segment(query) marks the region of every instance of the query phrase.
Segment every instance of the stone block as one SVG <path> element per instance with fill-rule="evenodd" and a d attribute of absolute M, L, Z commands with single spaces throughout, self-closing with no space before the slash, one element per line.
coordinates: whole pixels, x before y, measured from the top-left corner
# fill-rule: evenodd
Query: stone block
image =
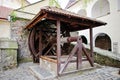
<path fill-rule="evenodd" d="M 17 66 L 17 50 L 7 49 L 2 49 L 1 51 L 2 57 L 3 70 L 4 69 L 9 69 Z"/>
<path fill-rule="evenodd" d="M 17 42 L 12 40 L 6 39 L 0 39 L 0 66 L 1 64 L 0 68 L 4 69 L 4 70 L 12 68 L 17 66 L 17 51 L 18 47 Z"/>
<path fill-rule="evenodd" d="M 2 58 L 1 51 L 0 49 L 0 64 L 2 62 Z"/>
<path fill-rule="evenodd" d="M 18 49 L 18 46 L 16 41 L 8 39 L 0 39 L 0 49 Z"/>
<path fill-rule="evenodd" d="M 52 62 L 44 59 L 40 58 L 40 66 L 44 68 L 50 72 L 53 73 L 51 74 L 57 76 L 57 63 Z"/>

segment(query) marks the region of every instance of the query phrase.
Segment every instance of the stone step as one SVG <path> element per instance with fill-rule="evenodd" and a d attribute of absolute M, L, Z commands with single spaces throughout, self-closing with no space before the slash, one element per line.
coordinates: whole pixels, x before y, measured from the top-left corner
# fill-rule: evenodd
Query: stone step
<path fill-rule="evenodd" d="M 39 66 L 40 65 L 35 65 L 37 66 L 31 66 L 29 67 L 32 74 L 36 77 L 41 80 L 53 80 L 56 76 L 49 71 L 44 68 Z"/>

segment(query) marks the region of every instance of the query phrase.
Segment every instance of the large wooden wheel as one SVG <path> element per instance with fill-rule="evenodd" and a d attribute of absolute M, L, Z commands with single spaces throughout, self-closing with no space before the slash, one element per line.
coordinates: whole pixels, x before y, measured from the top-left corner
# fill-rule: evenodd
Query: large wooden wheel
<path fill-rule="evenodd" d="M 28 43 L 30 52 L 31 52 L 33 58 L 33 62 L 34 62 L 38 63 L 39 61 L 39 54 L 38 56 L 39 52 L 38 54 L 39 50 L 38 49 L 39 45 L 38 47 L 39 41 L 38 42 L 39 38 L 37 38 L 38 33 L 36 32 L 36 28 L 32 28 L 34 29 L 31 29 L 29 36 Z M 36 47 L 37 47 L 37 48 L 36 49 Z"/>
<path fill-rule="evenodd" d="M 29 34 L 28 43 L 31 54 L 33 57 L 33 62 L 38 63 L 39 63 L 39 57 L 42 55 L 46 55 L 44 56 L 49 55 L 56 56 L 56 46 L 57 48 L 56 41 L 56 34 L 57 36 L 56 32 L 57 34 L 56 29 L 56 27 L 54 23 L 46 22 L 45 21 L 40 23 L 38 24 L 40 25 L 37 25 L 31 29 Z M 70 47 L 70 43 L 64 43 L 62 44 L 61 45 L 61 50 L 64 55 L 69 54 L 70 50 L 71 52 Z M 65 30 L 64 28 L 66 27 L 64 27 L 60 30 L 62 30 L 61 33 L 61 37 L 68 37 L 70 36 L 70 32 Z"/>
<path fill-rule="evenodd" d="M 43 28 L 44 27 L 35 27 L 31 29 L 29 35 L 28 41 L 29 49 L 33 58 L 33 62 L 38 63 L 39 63 L 39 57 L 42 55 L 56 55 L 56 31 L 55 33 L 56 29 L 55 28 L 51 28 L 47 27 Z"/>

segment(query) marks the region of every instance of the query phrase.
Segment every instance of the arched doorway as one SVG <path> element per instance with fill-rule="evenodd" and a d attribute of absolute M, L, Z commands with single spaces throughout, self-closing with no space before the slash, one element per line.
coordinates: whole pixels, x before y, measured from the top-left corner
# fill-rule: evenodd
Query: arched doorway
<path fill-rule="evenodd" d="M 101 33 L 96 37 L 95 42 L 95 47 L 98 47 L 102 49 L 111 51 L 111 41 L 110 37 L 106 34 L 105 33 Z"/>
<path fill-rule="evenodd" d="M 82 41 L 83 43 L 88 44 L 87 38 L 85 36 L 81 35 Z"/>

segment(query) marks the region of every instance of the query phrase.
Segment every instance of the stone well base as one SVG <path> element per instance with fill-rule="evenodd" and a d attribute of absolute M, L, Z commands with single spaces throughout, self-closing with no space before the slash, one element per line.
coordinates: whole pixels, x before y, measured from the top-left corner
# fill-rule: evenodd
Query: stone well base
<path fill-rule="evenodd" d="M 57 62 L 56 58 L 52 59 L 53 58 L 49 58 L 44 56 L 43 58 L 43 55 L 40 59 L 40 67 L 42 67 L 49 71 L 54 75 L 57 76 Z M 76 61 L 75 63 L 76 57 L 74 57 L 72 58 L 73 62 L 70 62 L 67 67 L 63 73 L 64 74 L 65 73 L 74 72 L 82 70 L 82 71 L 85 70 L 93 69 L 97 67 L 101 67 L 98 65 L 96 63 L 94 67 L 91 67 L 90 63 L 87 61 L 82 61 L 82 64 L 80 69 L 78 70 L 76 70 Z M 61 56 L 61 61 L 64 62 L 65 62 L 68 56 Z M 64 64 L 63 62 L 61 65 L 61 69 Z"/>
<path fill-rule="evenodd" d="M 57 76 L 57 61 L 56 60 L 45 57 L 41 57 L 40 60 L 40 67 L 42 67 L 49 71 L 50 72 L 54 75 Z"/>

